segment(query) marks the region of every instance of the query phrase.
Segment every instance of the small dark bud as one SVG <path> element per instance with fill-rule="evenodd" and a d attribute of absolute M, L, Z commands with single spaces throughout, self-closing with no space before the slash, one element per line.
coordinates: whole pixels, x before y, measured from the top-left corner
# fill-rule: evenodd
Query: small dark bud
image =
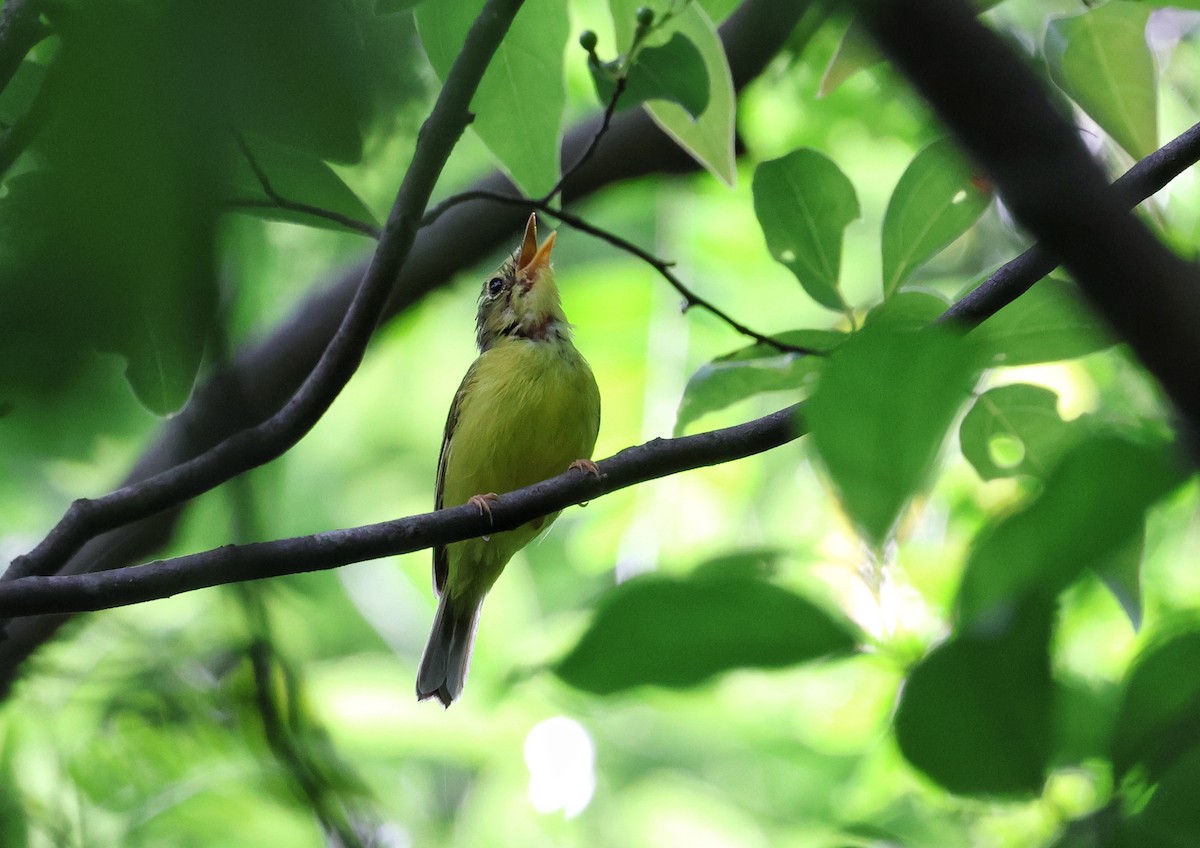
<path fill-rule="evenodd" d="M 589 53 L 594 53 L 598 43 L 598 38 L 595 32 L 590 30 L 584 30 L 579 37 L 579 44 Z"/>
<path fill-rule="evenodd" d="M 648 28 L 654 21 L 654 11 L 647 7 L 638 7 L 636 14 L 636 20 L 639 27 L 644 28 Z"/>

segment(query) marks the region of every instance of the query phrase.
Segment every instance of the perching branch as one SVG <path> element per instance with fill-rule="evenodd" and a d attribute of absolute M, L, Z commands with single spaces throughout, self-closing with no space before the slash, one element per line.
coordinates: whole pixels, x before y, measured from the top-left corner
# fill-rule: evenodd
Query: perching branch
<path fill-rule="evenodd" d="M 55 572 L 87 539 L 190 499 L 243 472 L 276 458 L 297 442 L 319 420 L 354 373 L 390 297 L 394 283 L 412 247 L 421 218 L 446 160 L 471 119 L 468 107 L 478 84 L 523 0 L 489 0 L 474 24 L 419 135 L 409 170 L 405 176 L 376 251 L 335 336 L 304 383 L 276 414 L 257 426 L 238 432 L 203 454 L 152 477 L 93 500 L 82 499 L 74 502 L 60 522 L 32 552 L 13 561 L 4 579 Z"/>
<path fill-rule="evenodd" d="M 165 423 L 124 478 L 129 486 L 189 460 L 241 429 L 263 421 L 283 407 L 314 368 L 353 299 L 367 267 L 363 261 L 317 284 L 294 312 L 261 341 L 239 352 L 232 367 L 220 370 L 199 386 L 187 407 Z M 397 315 L 449 281 L 453 275 L 505 246 L 524 221 L 526 209 L 480 202 L 459 207 L 419 233 L 385 310 L 385 317 Z M 560 196 L 567 205 L 623 181 L 655 174 L 678 174 L 696 172 L 699 166 L 640 109 L 617 114 L 603 144 L 586 163 L 574 169 Z M 746 0 L 719 28 L 736 91 L 760 75 L 783 46 L 795 24 L 814 6 L 804 0 Z M 73 574 L 118 568 L 142 560 L 170 540 L 183 507 L 177 506 L 96 536 L 67 561 L 59 573 Z M 31 616 L 8 623 L 0 640 L 0 697 L 6 694 L 27 657 L 50 638 L 70 616 Z M 599 117 L 586 119 L 566 134 L 562 146 L 562 161 L 574 161 L 595 136 Z M 497 171 L 475 183 L 478 188 L 501 192 L 513 192 L 512 184 Z"/>
<path fill-rule="evenodd" d="M 1200 432 L 1200 310 L 1200 274 L 1166 248 L 1123 205 L 1085 149 L 1075 128 L 1051 104 L 1033 73 L 1001 39 L 974 18 L 973 10 L 960 0 L 858 0 L 863 19 L 874 39 L 902 70 L 998 188 L 1015 217 L 1066 267 L 1086 294 L 1164 387 L 1195 433 Z"/>
<path fill-rule="evenodd" d="M 491 520 L 469 504 L 387 522 L 282 540 L 226 547 L 131 568 L 68 576 L 30 576 L 0 583 L 0 616 L 9 617 L 86 612 L 132 604 L 217 585 L 329 569 L 360 561 L 409 552 L 520 526 L 531 519 L 652 479 L 747 457 L 793 441 L 806 431 L 802 408 L 799 404 L 737 426 L 674 439 L 655 439 L 597 463 L 601 477 L 574 470 L 500 497 L 492 506 Z"/>

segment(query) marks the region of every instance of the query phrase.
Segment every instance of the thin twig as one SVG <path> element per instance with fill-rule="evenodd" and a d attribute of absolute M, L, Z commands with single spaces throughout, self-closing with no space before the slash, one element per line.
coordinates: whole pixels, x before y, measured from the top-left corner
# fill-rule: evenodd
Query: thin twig
<path fill-rule="evenodd" d="M 604 112 L 601 125 L 587 147 L 576 162 L 562 174 L 552 189 L 540 198 L 541 204 L 548 204 L 561 192 L 564 185 L 572 176 L 590 160 L 609 129 L 620 99 L 626 90 L 627 81 L 625 76 L 621 76 L 616 82 L 615 87 Z"/>
<path fill-rule="evenodd" d="M 213 586 L 335 568 L 343 565 L 442 545 L 492 532 L 513 529 L 533 519 L 645 481 L 756 455 L 794 440 L 807 431 L 801 403 L 729 428 L 672 439 L 658 439 L 627 449 L 598 463 L 599 477 L 571 470 L 550 479 L 501 496 L 493 505 L 490 519 L 468 504 L 378 524 L 321 533 L 310 536 L 244 545 L 228 545 L 201 553 L 110 571 L 64 576 L 31 576 L 0 583 L 0 616 L 10 617 L 85 612 L 128 605 Z"/>
<path fill-rule="evenodd" d="M 440 215 L 449 200 L 459 203 L 472 200 L 483 200 L 510 205 L 522 205 L 542 212 L 579 231 L 584 232 L 640 259 L 655 269 L 684 299 L 684 311 L 694 307 L 704 309 L 740 334 L 785 353 L 822 356 L 826 352 L 785 343 L 756 331 L 741 323 L 711 302 L 692 291 L 672 270 L 673 263 L 662 259 L 614 233 L 596 226 L 580 217 L 556 207 L 544 200 L 532 199 L 484 190 L 472 190 L 456 195 L 434 208 L 429 214 Z"/>
<path fill-rule="evenodd" d="M 277 208 L 327 220 L 377 240 L 382 236 L 382 229 L 375 225 L 335 211 L 286 198 L 277 191 L 241 133 L 236 133 L 236 140 L 239 148 L 266 196 L 267 200 L 251 199 L 236 199 L 229 201 L 229 206 L 237 208 Z"/>
<path fill-rule="evenodd" d="M 469 104 L 488 64 L 524 0 L 489 0 L 472 26 L 431 113 L 420 132 L 411 164 L 405 176 L 375 254 L 335 336 L 306 380 L 279 412 L 261 424 L 239 432 L 194 459 L 94 500 L 77 500 L 35 550 L 13 561 L 3 579 L 56 572 L 89 538 L 159 512 L 194 497 L 243 472 L 278 457 L 298 441 L 318 421 L 356 371 L 413 244 L 422 214 L 444 165 L 470 119 Z"/>

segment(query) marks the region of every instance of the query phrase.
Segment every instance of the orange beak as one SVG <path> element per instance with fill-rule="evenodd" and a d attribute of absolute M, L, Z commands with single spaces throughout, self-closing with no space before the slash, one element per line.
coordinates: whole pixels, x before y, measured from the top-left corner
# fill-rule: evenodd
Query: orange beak
<path fill-rule="evenodd" d="M 534 212 L 528 220 L 522 244 L 517 263 L 517 270 L 526 279 L 528 287 L 549 267 L 552 249 L 556 239 L 556 233 L 552 232 L 539 247 L 537 242 L 536 217 Z"/>

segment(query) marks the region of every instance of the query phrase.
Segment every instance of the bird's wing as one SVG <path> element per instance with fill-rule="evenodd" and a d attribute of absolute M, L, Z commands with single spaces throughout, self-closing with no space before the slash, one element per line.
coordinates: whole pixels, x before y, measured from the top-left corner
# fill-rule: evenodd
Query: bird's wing
<path fill-rule="evenodd" d="M 448 414 L 438 462 L 435 492 L 435 509 L 441 510 L 444 505 L 445 480 L 451 441 L 459 419 L 462 403 L 475 378 L 476 366 L 472 364 L 463 379 L 456 393 Z M 446 546 L 433 546 L 433 576 L 435 593 L 440 596 L 446 584 L 449 566 L 447 550 Z"/>

